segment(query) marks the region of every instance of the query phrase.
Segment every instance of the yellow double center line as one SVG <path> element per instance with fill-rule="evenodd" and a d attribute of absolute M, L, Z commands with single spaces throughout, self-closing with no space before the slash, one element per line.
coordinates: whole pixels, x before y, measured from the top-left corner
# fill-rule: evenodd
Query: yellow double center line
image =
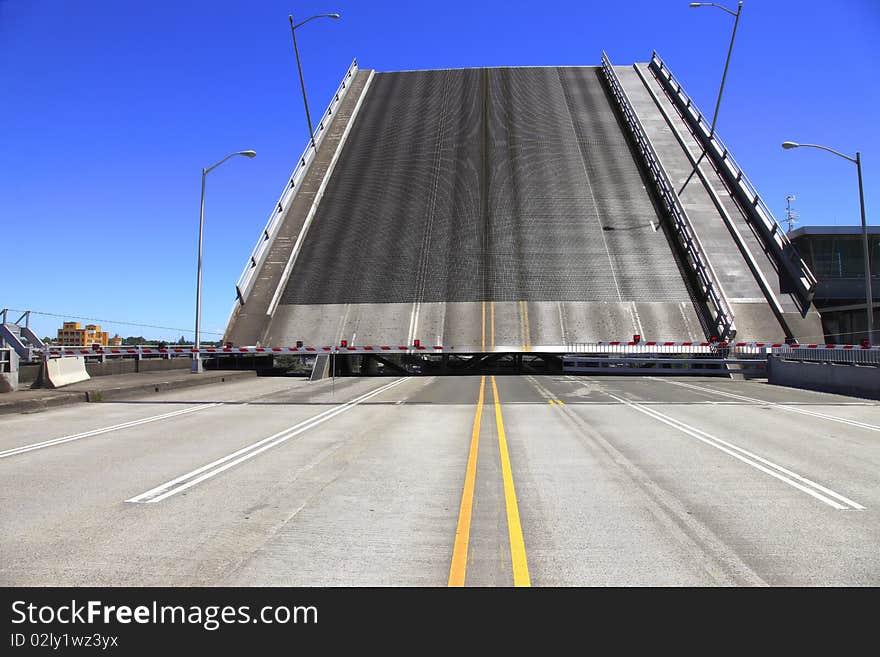
<path fill-rule="evenodd" d="M 486 350 L 487 335 L 486 318 L 486 301 L 481 301 L 481 351 L 485 352 Z M 495 310 L 494 301 L 489 301 L 490 317 L 490 341 L 491 351 L 494 351 L 495 347 Z"/>
<path fill-rule="evenodd" d="M 531 351 L 531 342 L 527 301 L 521 300 L 523 301 L 518 301 L 521 339 L 523 352 L 527 352 Z"/>
<path fill-rule="evenodd" d="M 518 508 L 500 402 L 495 377 L 491 376 L 491 380 L 494 402 L 508 529 L 514 585 L 518 587 L 530 587 L 530 579 L 521 523 Z M 448 583 L 449 587 L 464 586 L 466 577 L 468 550 L 479 445 L 479 439 L 483 409 L 486 377 L 482 376 L 481 380 L 477 406 L 474 420 L 468 461 Z"/>

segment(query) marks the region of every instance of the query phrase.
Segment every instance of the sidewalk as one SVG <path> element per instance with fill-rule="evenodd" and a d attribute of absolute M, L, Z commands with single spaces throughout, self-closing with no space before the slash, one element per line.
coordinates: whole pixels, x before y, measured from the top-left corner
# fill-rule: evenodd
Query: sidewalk
<path fill-rule="evenodd" d="M 89 380 L 56 389 L 29 389 L 0 394 L 0 414 L 35 412 L 60 405 L 87 402 L 97 402 L 197 386 L 227 382 L 255 377 L 257 372 L 246 370 L 225 370 L 207 371 L 200 375 L 193 374 L 188 370 L 172 370 L 168 371 L 125 374 L 93 377 Z"/>

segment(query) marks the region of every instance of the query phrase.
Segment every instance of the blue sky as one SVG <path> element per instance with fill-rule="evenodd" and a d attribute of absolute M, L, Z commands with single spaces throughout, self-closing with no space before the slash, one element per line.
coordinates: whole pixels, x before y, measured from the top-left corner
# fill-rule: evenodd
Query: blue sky
<path fill-rule="evenodd" d="M 255 1 L 94 1 L 0 0 L 0 217 L 5 243 L 0 306 L 171 327 L 167 330 L 103 322 L 112 333 L 173 339 L 193 332 L 200 170 L 234 150 L 255 149 L 256 159 L 234 158 L 208 178 L 203 289 L 203 331 L 223 331 L 233 300 L 233 286 L 308 136 L 287 18 L 337 11 L 343 19 L 314 21 L 297 33 L 313 115 L 320 114 L 353 57 L 364 67 L 381 71 L 503 65 L 598 65 L 603 48 L 616 65 L 648 60 L 656 48 L 705 113 L 713 110 L 734 18 L 715 8 L 690 9 L 686 0 L 518 2 Z M 874 125 L 880 100 L 876 47 L 880 39 L 880 1 L 745 0 L 717 130 L 778 218 L 782 220 L 786 194 L 795 194 L 802 224 L 856 225 L 859 220 L 855 166 L 817 150 L 782 151 L 783 140 L 820 143 L 848 153 L 863 152 L 868 222 L 880 225 L 880 138 Z M 62 318 L 34 317 L 38 332 L 53 335 Z"/>

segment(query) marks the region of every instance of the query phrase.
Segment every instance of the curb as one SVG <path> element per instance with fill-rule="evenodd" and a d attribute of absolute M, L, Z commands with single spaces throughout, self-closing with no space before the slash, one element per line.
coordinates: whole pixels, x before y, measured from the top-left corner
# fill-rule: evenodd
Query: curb
<path fill-rule="evenodd" d="M 33 413 L 68 404 L 89 402 L 93 403 L 128 397 L 134 395 L 142 395 L 234 381 L 250 378 L 256 378 L 256 372 L 251 370 L 217 371 L 185 379 L 157 381 L 150 383 L 137 383 L 125 386 L 110 387 L 100 390 L 78 391 L 48 391 L 43 397 L 6 402 L 0 396 L 0 415 L 19 413 Z"/>
<path fill-rule="evenodd" d="M 256 377 L 256 371 L 237 371 L 233 370 L 201 375 L 188 378 L 170 381 L 163 381 L 95 390 L 85 392 L 85 400 L 93 403 L 113 400 L 139 394 L 159 393 L 173 390 L 234 381 L 240 379 Z"/>
<path fill-rule="evenodd" d="M 4 403 L 0 398 L 0 415 L 19 413 L 33 413 L 68 404 L 86 402 L 86 395 L 82 392 L 65 392 L 43 397 Z"/>

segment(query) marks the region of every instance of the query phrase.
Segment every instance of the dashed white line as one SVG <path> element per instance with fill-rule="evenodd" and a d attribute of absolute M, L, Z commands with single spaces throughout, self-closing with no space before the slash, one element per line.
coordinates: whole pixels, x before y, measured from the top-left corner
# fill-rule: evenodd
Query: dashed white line
<path fill-rule="evenodd" d="M 856 427 L 873 431 L 880 431 L 880 426 L 858 421 L 825 414 L 819 412 L 745 396 L 681 382 L 669 380 L 663 382 L 674 385 L 712 394 L 747 402 L 771 406 L 792 412 L 806 415 L 837 422 Z"/>
<path fill-rule="evenodd" d="M 102 428 L 74 434 L 10 449 L 0 452 L 0 459 L 9 457 L 74 441 L 162 420 L 186 414 L 197 412 L 222 405 L 222 403 L 218 402 L 195 406 L 159 415 Z"/>
<path fill-rule="evenodd" d="M 334 408 L 329 409 L 315 416 L 205 465 L 126 500 L 131 503 L 156 503 L 187 489 L 286 441 L 350 409 L 363 402 L 404 382 L 408 378 L 401 378 Z"/>
<path fill-rule="evenodd" d="M 627 400 L 611 393 L 606 393 L 611 397 L 635 410 L 666 424 L 755 468 L 839 510 L 853 509 L 864 510 L 865 507 L 826 487 L 755 454 L 658 411 Z"/>

